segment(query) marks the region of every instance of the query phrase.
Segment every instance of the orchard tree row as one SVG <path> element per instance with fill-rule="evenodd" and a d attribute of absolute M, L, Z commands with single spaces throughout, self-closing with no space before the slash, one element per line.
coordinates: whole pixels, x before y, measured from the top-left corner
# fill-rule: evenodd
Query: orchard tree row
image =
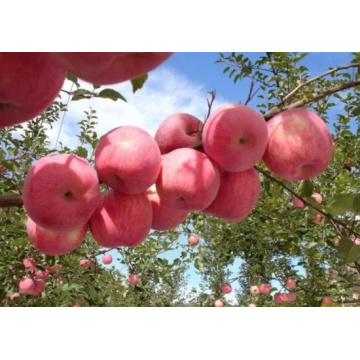
<path fill-rule="evenodd" d="M 123 102 L 124 96 L 107 85 L 131 79 L 134 93 L 141 88 L 149 75 L 143 75 L 171 55 L 167 53 L 150 66 L 143 68 L 141 60 L 126 53 L 108 56 L 101 64 L 95 54 L 86 66 L 79 66 L 70 55 L 54 55 L 56 65 L 66 69 L 51 72 L 55 77 L 66 76 L 74 85 L 74 91 L 60 90 L 62 82 L 52 96 L 60 95 L 45 110 L 35 115 L 29 105 L 28 118 L 19 119 L 19 112 L 11 112 L 3 94 L 12 83 L 0 82 L 0 124 L 15 114 L 15 126 L 5 122 L 0 129 L 0 247 L 0 300 L 3 306 L 255 306 L 356 306 L 360 300 L 360 229 L 358 224 L 360 207 L 359 179 L 360 54 L 354 53 L 350 62 L 314 75 L 303 63 L 311 54 L 289 53 L 265 53 L 253 61 L 243 54 L 220 55 L 214 70 L 223 71 L 230 81 L 247 83 L 248 92 L 239 103 L 213 109 L 216 92 L 211 90 L 204 108 L 204 122 L 189 114 L 170 114 L 160 126 L 154 138 L 130 124 L 105 134 L 97 134 L 95 128 L 98 121 L 96 109 L 84 110 L 84 118 L 77 123 L 79 145 L 75 148 L 52 148 L 47 131 L 60 121 L 68 106 L 64 98 L 77 101 L 98 97 Z M 86 202 L 78 203 L 79 197 L 75 185 L 69 191 L 66 178 L 79 176 L 75 170 L 69 175 L 62 169 L 67 162 L 74 163 L 87 187 Z M 195 270 L 201 277 L 200 286 L 189 291 L 189 277 Z M 228 145 L 239 130 L 239 122 L 247 128 L 234 147 Z M 92 91 L 81 88 L 77 78 L 94 83 Z M 60 198 L 50 202 L 52 189 L 59 189 L 67 204 Z M 125 162 L 126 171 L 113 169 Z M 97 62 L 99 71 L 94 71 L 91 62 Z M 119 72 L 107 71 L 113 67 L 124 69 Z M 108 218 L 114 220 L 114 227 L 108 227 Z M 44 76 L 42 83 L 55 83 Z M 236 301 L 231 300 L 230 294 L 235 293 Z M 137 157 L 147 161 L 136 162 Z"/>

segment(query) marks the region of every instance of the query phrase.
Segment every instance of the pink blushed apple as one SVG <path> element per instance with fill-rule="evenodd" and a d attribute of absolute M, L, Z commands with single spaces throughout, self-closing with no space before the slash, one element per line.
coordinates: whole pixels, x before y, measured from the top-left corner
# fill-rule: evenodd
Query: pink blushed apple
<path fill-rule="evenodd" d="M 198 245 L 199 241 L 200 241 L 200 237 L 196 234 L 191 234 L 188 238 L 188 243 L 190 246 L 194 246 Z"/>
<path fill-rule="evenodd" d="M 324 216 L 320 213 L 317 214 L 313 216 L 313 220 L 315 224 L 319 224 L 321 220 L 323 217 Z"/>
<path fill-rule="evenodd" d="M 19 283 L 19 291 L 24 293 L 28 294 L 32 292 L 34 288 L 34 280 L 28 277 L 22 277 Z"/>
<path fill-rule="evenodd" d="M 105 254 L 104 256 L 103 254 L 102 260 L 103 264 L 107 265 L 112 263 L 113 259 L 111 254 Z"/>
<path fill-rule="evenodd" d="M 287 298 L 284 293 L 276 293 L 274 296 L 274 302 L 277 303 L 284 303 L 282 302 L 287 301 Z"/>
<path fill-rule="evenodd" d="M 250 307 L 257 307 L 256 304 L 252 303 L 251 303 L 247 306 Z"/>
<path fill-rule="evenodd" d="M 98 244 L 104 247 L 135 246 L 143 242 L 146 238 L 150 230 L 152 222 L 152 207 L 150 201 L 145 193 L 134 195 L 129 195 L 111 190 L 102 194 L 102 198 L 100 206 L 96 209 L 90 220 L 90 230 L 94 238 Z"/>
<path fill-rule="evenodd" d="M 268 141 L 268 130 L 265 120 L 261 114 L 249 107 L 243 105 L 230 104 L 221 107 L 211 114 L 205 123 L 202 135 L 204 151 L 212 159 L 219 164 L 222 169 L 233 172 L 243 171 L 251 168 L 262 158 Z"/>
<path fill-rule="evenodd" d="M 48 270 L 43 270 L 45 271 L 39 270 L 36 273 L 36 277 L 40 279 L 45 280 L 48 278 L 49 274 L 50 274 Z"/>
<path fill-rule="evenodd" d="M 83 259 L 79 261 L 80 266 L 86 269 L 90 267 L 91 265 L 91 261 L 88 259 Z"/>
<path fill-rule="evenodd" d="M 28 269 L 34 270 L 36 266 L 36 261 L 32 258 L 26 258 L 23 260 L 23 264 L 25 268 L 30 268 Z"/>
<path fill-rule="evenodd" d="M 10 301 L 13 301 L 20 296 L 20 294 L 16 292 L 10 295 Z"/>
<path fill-rule="evenodd" d="M 304 180 L 312 178 L 322 173 L 330 163 L 333 151 L 333 142 L 331 134 L 325 122 L 316 114 L 309 110 L 296 108 L 283 111 L 272 118 L 267 122 L 269 130 L 269 139 L 263 159 L 266 166 L 274 173 L 286 180 Z"/>
<path fill-rule="evenodd" d="M 135 274 L 129 274 L 128 277 L 128 283 L 132 286 L 134 286 L 138 284 L 140 279 L 139 280 L 139 275 Z"/>
<path fill-rule="evenodd" d="M 322 298 L 322 305 L 327 306 L 331 304 L 332 302 L 332 300 L 330 296 L 326 296 Z"/>
<path fill-rule="evenodd" d="M 87 223 L 99 202 L 100 198 L 99 182 L 97 174 L 88 161 L 75 155 L 63 154 L 46 156 L 37 161 L 31 168 L 25 180 L 23 190 L 23 198 L 25 210 L 34 222 L 45 229 L 53 231 L 65 232 L 79 229 Z"/>
<path fill-rule="evenodd" d="M 271 287 L 270 284 L 266 283 L 265 283 L 259 285 L 259 291 L 261 294 L 265 294 L 266 295 L 270 294 Z"/>
<path fill-rule="evenodd" d="M 305 206 L 304 202 L 300 199 L 296 197 L 293 200 L 293 206 L 296 207 L 303 208 Z"/>
<path fill-rule="evenodd" d="M 296 287 L 296 280 L 294 279 L 288 278 L 290 279 L 287 279 L 286 283 L 286 287 L 289 289 L 295 289 Z"/>
<path fill-rule="evenodd" d="M 128 194 L 138 194 L 146 191 L 151 185 L 155 183 L 160 171 L 161 163 L 161 156 L 159 148 L 155 140 L 143 129 L 133 126 L 122 126 L 112 130 L 102 137 L 95 151 L 95 166 L 100 179 L 114 190 Z"/>
<path fill-rule="evenodd" d="M 228 294 L 232 292 L 232 288 L 231 284 L 227 283 L 225 283 L 221 286 L 221 290 L 224 294 Z"/>
<path fill-rule="evenodd" d="M 288 301 L 291 302 L 295 302 L 297 300 L 297 296 L 296 293 L 292 292 L 291 292 L 289 293 L 288 294 Z"/>
<path fill-rule="evenodd" d="M 64 82 L 66 73 L 65 68 L 57 63 L 49 53 L 40 53 L 2 52 L 0 55 L 0 127 L 10 126 L 30 120 L 41 114 L 46 108 L 50 106 L 59 93 Z"/>
<path fill-rule="evenodd" d="M 258 286 L 256 285 L 254 285 L 250 287 L 250 294 L 254 296 L 256 296 L 260 294 L 260 291 Z"/>
<path fill-rule="evenodd" d="M 200 132 L 204 124 L 199 119 L 192 115 L 185 113 L 177 113 L 166 118 L 160 125 L 156 132 L 154 137 L 160 148 L 161 154 L 165 154 L 170 152 L 173 150 L 180 148 L 193 146 L 200 142 Z"/>
<path fill-rule="evenodd" d="M 215 164 L 203 153 L 193 149 L 187 148 L 183 148 L 174 150 L 163 157 L 162 162 L 162 168 L 156 183 L 156 188 L 160 198 L 164 205 L 190 211 L 195 210 L 202 210 L 209 206 L 214 200 L 220 187 L 220 177 L 219 172 Z"/>
<path fill-rule="evenodd" d="M 224 305 L 223 301 L 221 299 L 217 299 L 214 303 L 214 306 L 217 307 L 223 307 Z"/>
<path fill-rule="evenodd" d="M 311 196 L 311 198 L 313 198 L 317 203 L 321 204 L 323 200 L 322 196 L 318 193 L 314 192 Z"/>

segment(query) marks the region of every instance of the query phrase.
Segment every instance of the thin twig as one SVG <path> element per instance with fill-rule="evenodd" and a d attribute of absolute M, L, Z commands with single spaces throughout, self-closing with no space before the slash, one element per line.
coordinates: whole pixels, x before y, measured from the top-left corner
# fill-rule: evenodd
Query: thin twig
<path fill-rule="evenodd" d="M 204 121 L 204 125 L 206 121 L 209 117 L 210 116 L 213 103 L 216 97 L 216 88 L 215 90 L 208 92 L 211 96 L 211 100 L 207 99 L 206 98 L 208 107 L 208 112 L 206 117 Z"/>

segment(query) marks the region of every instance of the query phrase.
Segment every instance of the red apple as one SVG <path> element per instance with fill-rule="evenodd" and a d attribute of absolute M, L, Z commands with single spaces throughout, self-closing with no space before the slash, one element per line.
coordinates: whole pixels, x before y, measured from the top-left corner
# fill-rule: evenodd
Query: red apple
<path fill-rule="evenodd" d="M 301 208 L 305 206 L 304 202 L 298 198 L 296 196 L 293 200 L 293 206 L 296 207 L 297 207 Z"/>
<path fill-rule="evenodd" d="M 274 299 L 275 303 L 281 303 L 287 300 L 287 297 L 283 296 L 286 294 L 282 293 L 277 293 L 274 295 Z"/>
<path fill-rule="evenodd" d="M 288 301 L 291 302 L 295 302 L 297 298 L 297 297 L 296 293 L 292 292 L 291 292 L 289 293 L 288 294 Z"/>
<path fill-rule="evenodd" d="M 227 283 L 224 283 L 221 288 L 222 292 L 225 294 L 231 293 L 232 292 L 232 288 L 231 284 Z"/>
<path fill-rule="evenodd" d="M 259 175 L 257 171 L 253 168 L 240 172 L 229 172 L 223 171 L 220 175 L 220 185 L 219 190 L 215 199 L 203 212 L 209 214 L 225 219 L 230 222 L 237 222 L 242 220 L 248 216 L 251 213 L 255 206 L 259 197 L 261 186 Z"/>
<path fill-rule="evenodd" d="M 323 216 L 321 213 L 316 214 L 318 215 L 313 216 L 313 221 L 314 219 L 315 224 L 319 224 Z"/>
<path fill-rule="evenodd" d="M 304 180 L 312 178 L 318 175 L 324 171 L 330 163 L 333 151 L 333 142 L 331 134 L 325 122 L 317 115 L 311 111 L 304 109 L 293 108 L 282 112 L 272 118 L 267 122 L 269 130 L 269 141 L 264 155 L 263 160 L 267 167 L 273 172 L 279 176 L 287 180 Z"/>
<path fill-rule="evenodd" d="M 86 269 L 90 267 L 91 265 L 91 261 L 88 259 L 83 259 L 79 261 L 80 266 Z"/>
<path fill-rule="evenodd" d="M 177 113 L 166 118 L 160 125 L 155 134 L 155 139 L 159 146 L 162 155 L 179 148 L 190 147 L 200 142 L 201 139 L 200 134 L 203 124 L 199 119 L 192 115 L 184 113 Z"/>
<path fill-rule="evenodd" d="M 137 285 L 139 281 L 139 275 L 135 274 L 129 274 L 128 277 L 128 283 L 133 286 Z"/>
<path fill-rule="evenodd" d="M 209 157 L 219 164 L 222 169 L 233 172 L 243 171 L 252 168 L 263 156 L 268 140 L 268 130 L 265 120 L 261 114 L 249 107 L 243 105 L 230 104 L 221 107 L 211 114 L 205 123 L 202 135 L 204 150 Z"/>
<path fill-rule="evenodd" d="M 11 294 L 10 297 L 10 301 L 13 301 L 20 296 L 20 294 L 16 292 L 16 293 Z"/>
<path fill-rule="evenodd" d="M 322 305 L 326 306 L 331 304 L 332 302 L 332 301 L 330 296 L 326 296 L 322 298 Z"/>
<path fill-rule="evenodd" d="M 26 277 L 22 277 L 19 283 L 19 288 L 20 292 L 22 292 L 28 294 L 32 292 L 34 288 L 34 281 L 33 279 Z"/>
<path fill-rule="evenodd" d="M 200 241 L 200 237 L 199 236 L 195 234 L 191 234 L 188 238 L 188 243 L 190 246 L 194 246 L 198 245 L 199 241 Z"/>
<path fill-rule="evenodd" d="M 55 58 L 71 73 L 84 80 L 95 84 L 102 85 L 119 83 L 128 80 L 141 76 L 154 69 L 166 60 L 173 53 L 161 52 L 115 52 L 113 53 L 70 52 L 66 53 L 52 53 Z"/>
<path fill-rule="evenodd" d="M 150 231 L 152 220 L 152 207 L 150 201 L 145 193 L 134 195 L 129 195 L 111 190 L 102 194 L 102 200 L 100 205 L 95 211 L 90 220 L 90 230 L 94 238 L 98 244 L 104 247 L 135 246 L 143 242 Z"/>
<path fill-rule="evenodd" d="M 252 286 L 251 285 L 250 290 L 251 295 L 255 296 L 260 294 L 259 287 L 257 286 Z"/>
<path fill-rule="evenodd" d="M 146 191 L 156 180 L 159 174 L 161 165 L 161 156 L 159 148 L 155 140 L 143 129 L 133 126 L 122 126 L 112 130 L 102 137 L 95 151 L 95 166 L 100 179 L 106 184 L 117 191 L 128 194 L 138 194 Z"/>
<path fill-rule="evenodd" d="M 31 168 L 25 180 L 23 191 L 23 198 L 25 210 L 34 222 L 45 229 L 53 231 L 65 232 L 79 229 L 87 223 L 99 202 L 100 198 L 99 182 L 97 174 L 88 161 L 78 156 L 66 154 L 57 154 L 59 155 L 46 156 L 37 161 Z"/>
<path fill-rule="evenodd" d="M 66 73 L 65 69 L 56 62 L 49 53 L 2 52 L 0 55 L 0 127 L 11 126 L 34 118 L 39 115 L 50 106 L 59 93 L 64 82 Z"/>
<path fill-rule="evenodd" d="M 38 225 L 28 216 L 27 225 L 27 233 L 30 241 L 37 249 L 39 251 L 47 255 L 55 256 L 56 255 L 62 255 L 73 251 L 79 247 L 82 243 L 85 238 L 88 229 L 88 225 L 86 224 L 77 229 L 71 231 L 65 232 L 58 232 L 45 229 Z"/>
<path fill-rule="evenodd" d="M 47 279 L 49 275 L 49 271 L 47 270 L 41 271 L 43 270 L 38 270 L 36 273 L 37 278 L 44 280 L 46 280 Z"/>
<path fill-rule="evenodd" d="M 40 294 L 40 293 L 44 291 L 46 286 L 44 281 L 41 279 L 35 279 L 34 281 L 34 285 L 33 289 L 28 292 L 29 295 L 36 296 Z"/>
<path fill-rule="evenodd" d="M 223 301 L 221 299 L 217 299 L 214 304 L 215 307 L 223 307 L 224 305 Z"/>
<path fill-rule="evenodd" d="M 174 150 L 163 157 L 162 162 L 162 169 L 156 183 L 157 191 L 162 202 L 168 206 L 190 211 L 193 210 L 202 210 L 209 206 L 214 200 L 219 189 L 220 181 L 220 177 L 219 172 L 216 166 L 204 153 L 188 148 L 183 148 Z"/>
<path fill-rule="evenodd" d="M 25 258 L 23 261 L 23 263 L 24 267 L 29 268 L 33 270 L 35 269 L 36 265 L 36 261 L 32 258 Z"/>
<path fill-rule="evenodd" d="M 72 306 L 74 307 L 82 307 L 82 305 L 78 303 L 77 303 Z"/>
<path fill-rule="evenodd" d="M 111 254 L 105 254 L 104 256 L 103 254 L 102 260 L 103 264 L 106 264 L 107 265 L 112 263 L 113 259 Z"/>
<path fill-rule="evenodd" d="M 333 246 L 337 246 L 335 247 L 339 246 L 340 241 L 339 240 L 335 240 L 333 244 L 335 245 Z"/>
<path fill-rule="evenodd" d="M 295 289 L 296 287 L 296 280 L 294 279 L 289 279 L 291 278 L 287 279 L 286 283 L 286 287 L 289 289 Z"/>
<path fill-rule="evenodd" d="M 323 200 L 322 196 L 318 193 L 314 192 L 311 196 L 311 198 L 312 198 L 317 202 L 320 204 L 321 204 Z"/>
<path fill-rule="evenodd" d="M 360 238 L 355 238 L 353 241 L 355 245 L 360 245 Z"/>
<path fill-rule="evenodd" d="M 266 283 L 264 283 L 259 285 L 259 293 L 268 295 L 270 292 L 271 288 L 270 284 Z"/>

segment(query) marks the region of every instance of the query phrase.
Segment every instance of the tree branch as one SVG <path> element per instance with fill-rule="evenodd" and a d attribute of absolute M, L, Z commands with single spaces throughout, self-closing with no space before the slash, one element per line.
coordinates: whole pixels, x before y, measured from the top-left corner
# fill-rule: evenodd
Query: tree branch
<path fill-rule="evenodd" d="M 1 195 L 0 198 L 0 208 L 17 207 L 21 207 L 23 206 L 23 202 L 22 197 L 21 195 Z"/>

